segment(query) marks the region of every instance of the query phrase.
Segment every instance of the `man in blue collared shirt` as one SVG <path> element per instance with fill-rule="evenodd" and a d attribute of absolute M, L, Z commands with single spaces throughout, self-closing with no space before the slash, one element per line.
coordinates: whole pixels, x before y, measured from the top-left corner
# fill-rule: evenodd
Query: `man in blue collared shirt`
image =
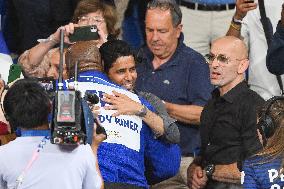
<path fill-rule="evenodd" d="M 187 166 L 191 163 L 192 158 L 199 148 L 200 143 L 198 126 L 200 121 L 200 115 L 203 108 L 209 98 L 212 87 L 209 78 L 209 70 L 204 59 L 201 55 L 190 48 L 185 46 L 183 39 L 181 20 L 182 16 L 181 12 L 175 1 L 152 0 L 148 5 L 145 21 L 146 27 L 146 35 L 147 47 L 140 50 L 138 54 L 143 57 L 143 63 L 137 64 L 137 68 L 138 76 L 136 84 L 138 90 L 152 93 L 164 100 L 169 115 L 178 120 L 177 122 L 181 135 L 182 162 L 179 174 L 174 177 L 153 187 L 156 188 L 187 188 L 186 181 L 186 172 Z"/>

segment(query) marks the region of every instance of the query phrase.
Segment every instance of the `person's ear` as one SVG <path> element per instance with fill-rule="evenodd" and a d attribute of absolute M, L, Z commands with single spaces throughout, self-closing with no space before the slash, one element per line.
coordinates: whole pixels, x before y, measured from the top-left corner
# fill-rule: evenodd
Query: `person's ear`
<path fill-rule="evenodd" d="M 245 60 L 241 60 L 239 64 L 237 73 L 240 74 L 246 73 L 245 72 L 248 68 L 249 64 L 249 60 L 247 59 L 243 59 Z"/>
<path fill-rule="evenodd" d="M 176 27 L 176 37 L 179 38 L 182 31 L 183 25 L 182 24 L 178 24 Z"/>

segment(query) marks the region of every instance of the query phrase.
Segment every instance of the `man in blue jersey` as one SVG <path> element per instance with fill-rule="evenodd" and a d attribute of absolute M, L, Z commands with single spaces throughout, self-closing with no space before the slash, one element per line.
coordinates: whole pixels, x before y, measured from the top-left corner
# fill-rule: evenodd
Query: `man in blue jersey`
<path fill-rule="evenodd" d="M 115 84 L 110 81 L 107 76 L 98 70 L 102 70 L 102 66 L 99 51 L 92 41 L 86 42 L 78 42 L 70 48 L 66 54 L 67 71 L 71 80 L 65 82 L 68 84 L 72 84 L 74 73 L 74 63 L 79 60 L 78 70 L 79 68 L 78 88 L 83 94 L 87 91 L 98 95 L 101 101 L 97 104 L 101 107 L 98 118 L 102 126 L 105 128 L 108 135 L 107 139 L 103 142 L 98 150 L 98 156 L 99 164 L 105 184 L 106 188 L 130 187 L 133 188 L 148 188 L 147 180 L 144 174 L 145 170 L 145 166 L 144 162 L 147 161 L 147 165 L 152 169 L 150 178 L 158 182 L 175 175 L 179 167 L 180 157 L 179 146 L 165 143 L 155 139 L 154 134 L 149 127 L 147 127 L 139 116 L 120 115 L 115 117 L 111 115 L 116 112 L 113 110 L 106 110 L 102 107 L 109 106 L 106 102 L 102 101 L 103 93 L 111 94 L 115 91 L 126 95 L 137 102 L 141 103 L 146 106 L 149 110 L 154 111 L 147 101 L 138 97 L 138 96 Z"/>

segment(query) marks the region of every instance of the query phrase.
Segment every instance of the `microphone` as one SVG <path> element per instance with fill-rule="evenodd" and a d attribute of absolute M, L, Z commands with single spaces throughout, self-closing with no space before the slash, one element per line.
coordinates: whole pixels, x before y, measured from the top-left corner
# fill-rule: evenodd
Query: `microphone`
<path fill-rule="evenodd" d="M 97 104 L 99 102 L 99 98 L 96 94 L 92 93 L 86 92 L 84 98 L 84 99 L 92 104 Z"/>

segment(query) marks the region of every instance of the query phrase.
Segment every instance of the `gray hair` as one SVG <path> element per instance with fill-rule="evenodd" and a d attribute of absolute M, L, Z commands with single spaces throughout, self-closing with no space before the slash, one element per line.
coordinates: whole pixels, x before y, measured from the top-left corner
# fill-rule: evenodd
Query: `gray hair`
<path fill-rule="evenodd" d="M 172 22 L 174 26 L 178 26 L 181 23 L 182 19 L 182 14 L 181 10 L 179 6 L 176 2 L 175 0 L 152 0 L 148 3 L 147 8 L 148 9 L 153 9 L 160 8 L 162 10 L 166 10 L 170 9 L 170 11 L 172 18 Z"/>

